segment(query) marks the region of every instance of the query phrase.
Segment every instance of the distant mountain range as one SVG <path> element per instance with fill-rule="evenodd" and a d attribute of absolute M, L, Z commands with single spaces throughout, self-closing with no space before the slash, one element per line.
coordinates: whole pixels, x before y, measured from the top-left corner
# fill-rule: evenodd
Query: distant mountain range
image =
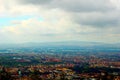
<path fill-rule="evenodd" d="M 0 48 L 8 48 L 13 47 L 11 48 L 16 47 L 42 47 L 47 46 L 45 47 L 55 46 L 53 47 L 58 46 L 62 46 L 60 47 L 65 46 L 67 47 L 68 46 L 84 47 L 105 47 L 116 48 L 120 48 L 120 43 L 111 44 L 107 43 L 97 42 L 91 42 L 77 41 L 63 41 L 61 42 L 41 42 L 39 43 L 33 42 L 18 44 L 0 44 Z"/>

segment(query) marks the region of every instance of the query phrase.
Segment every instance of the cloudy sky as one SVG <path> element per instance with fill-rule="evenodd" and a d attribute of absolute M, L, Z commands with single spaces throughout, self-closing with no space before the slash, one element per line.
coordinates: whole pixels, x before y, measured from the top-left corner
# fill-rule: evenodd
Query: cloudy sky
<path fill-rule="evenodd" d="M 120 4 L 120 0 L 0 0 L 0 43 L 16 43 L 37 42 L 43 42 L 70 41 L 81 41 L 98 42 L 102 42 L 113 43 L 120 42 Z"/>

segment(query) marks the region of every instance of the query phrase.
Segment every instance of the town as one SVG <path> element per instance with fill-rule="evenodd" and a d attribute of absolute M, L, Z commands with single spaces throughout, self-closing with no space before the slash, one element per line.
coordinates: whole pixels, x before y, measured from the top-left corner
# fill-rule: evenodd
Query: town
<path fill-rule="evenodd" d="M 74 49 L 68 48 L 69 49 L 63 48 L 65 49 L 57 48 L 46 48 L 46 52 L 45 49 L 39 50 L 34 49 L 31 53 L 27 53 L 30 51 L 25 49 L 26 50 L 22 52 L 24 53 L 16 53 L 17 51 L 14 53 L 13 53 L 14 51 L 10 53 L 8 49 L 7 51 L 6 49 L 7 53 L 0 53 L 0 80 L 120 80 L 120 53 L 118 52 L 108 52 L 110 53 L 102 52 L 98 52 L 94 53 L 84 52 L 78 49 Z M 12 51 L 12 50 L 13 49 L 9 50 Z M 19 52 L 19 49 L 18 50 Z"/>

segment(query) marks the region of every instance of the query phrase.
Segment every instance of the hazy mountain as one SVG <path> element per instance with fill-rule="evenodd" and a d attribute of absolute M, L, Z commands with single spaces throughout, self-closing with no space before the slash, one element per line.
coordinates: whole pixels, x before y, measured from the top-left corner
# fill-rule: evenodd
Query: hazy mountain
<path fill-rule="evenodd" d="M 0 44 L 0 48 L 4 48 L 17 47 L 43 47 L 41 46 L 45 47 L 44 46 L 48 47 L 53 46 L 62 46 L 60 47 L 65 46 L 70 46 L 83 47 L 112 47 L 110 48 L 115 47 L 119 48 L 120 47 L 119 43 L 117 44 L 118 43 L 114 44 L 111 44 L 99 42 L 91 42 L 77 41 L 63 41 L 61 42 L 41 42 L 39 43 L 33 42 L 18 44 Z"/>

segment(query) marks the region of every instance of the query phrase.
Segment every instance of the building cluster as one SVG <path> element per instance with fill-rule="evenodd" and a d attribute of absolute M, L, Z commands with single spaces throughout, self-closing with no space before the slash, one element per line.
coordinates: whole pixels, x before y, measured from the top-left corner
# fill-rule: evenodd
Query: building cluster
<path fill-rule="evenodd" d="M 106 71 L 102 71 L 97 73 L 97 72 L 82 73 L 78 73 L 71 68 L 75 67 L 75 65 L 73 64 L 58 64 L 56 65 L 36 65 L 26 66 L 22 67 L 24 66 L 14 67 L 2 67 L 1 65 L 0 70 L 0 80 L 120 80 L 120 73 L 112 72 L 114 73 L 107 73 Z"/>
<path fill-rule="evenodd" d="M 98 55 L 97 56 L 93 55 L 70 55 L 46 54 L 14 54 L 4 55 L 3 53 L 3 56 L 0 56 L 0 80 L 120 80 L 120 59 L 116 55 L 115 58 L 114 58 L 110 56 L 102 56 L 102 57 Z"/>

